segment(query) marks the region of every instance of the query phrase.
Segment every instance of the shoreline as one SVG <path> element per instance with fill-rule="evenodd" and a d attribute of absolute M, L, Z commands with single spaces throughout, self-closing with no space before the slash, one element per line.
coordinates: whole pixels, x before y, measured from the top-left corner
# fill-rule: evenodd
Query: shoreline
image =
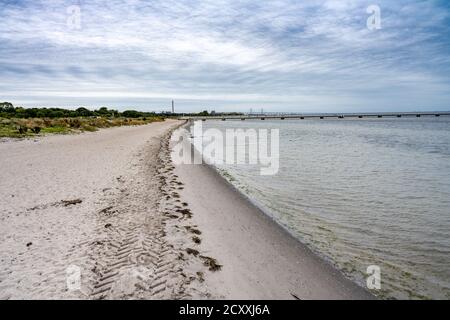
<path fill-rule="evenodd" d="M 0 208 L 0 232 L 2 236 L 0 243 L 0 299 L 257 299 L 373 299 L 369 293 L 342 277 L 340 273 L 314 254 L 251 202 L 213 169 L 204 165 L 184 167 L 174 166 L 171 159 L 171 139 L 173 132 L 185 123 L 168 120 L 143 126 L 112 128 L 76 135 L 55 135 L 34 139 L 1 142 L 0 147 L 0 163 L 5 170 L 0 183 L 0 194 L 4 200 Z"/>
<path fill-rule="evenodd" d="M 283 226 L 276 222 L 271 215 L 222 176 L 214 166 L 204 163 L 200 165 L 177 165 L 175 171 L 185 185 L 185 189 L 180 193 L 182 197 L 193 209 L 193 219 L 200 229 L 205 231 L 205 239 L 200 247 L 218 258 L 223 264 L 223 271 L 213 275 L 209 285 L 225 299 L 377 299 L 374 295 L 347 278 L 328 261 L 310 249 Z"/>

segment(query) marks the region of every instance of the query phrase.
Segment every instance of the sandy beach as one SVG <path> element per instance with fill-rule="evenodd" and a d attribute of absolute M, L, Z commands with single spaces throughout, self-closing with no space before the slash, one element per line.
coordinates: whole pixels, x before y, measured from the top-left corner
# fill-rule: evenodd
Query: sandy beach
<path fill-rule="evenodd" d="M 286 232 L 206 165 L 184 165 L 175 167 L 171 162 L 169 139 L 171 132 L 183 123 L 179 121 L 168 120 L 143 126 L 105 129 L 97 132 L 73 135 L 57 135 L 24 140 L 9 140 L 0 143 L 0 163 L 2 170 L 0 185 L 0 235 L 0 299 L 316 299 L 371 299 L 371 295 L 345 278 Z"/>
<path fill-rule="evenodd" d="M 2 169 L 0 184 L 0 235 L 0 299 L 163 299 L 204 298 L 209 296 L 202 283 L 198 280 L 207 269 L 199 257 L 184 258 L 185 247 L 175 247 L 178 242 L 184 243 L 190 239 L 185 229 L 169 239 L 166 235 L 166 222 L 169 218 L 163 215 L 170 201 L 160 201 L 163 188 L 169 190 L 177 181 L 172 177 L 170 164 L 161 151 L 169 133 L 180 122 L 169 120 L 144 126 L 107 129 L 85 134 L 48 136 L 32 140 L 0 142 L 0 162 Z M 81 287 L 77 288 L 77 270 L 79 270 Z M 68 281 L 74 281 L 73 286 L 68 286 Z"/>

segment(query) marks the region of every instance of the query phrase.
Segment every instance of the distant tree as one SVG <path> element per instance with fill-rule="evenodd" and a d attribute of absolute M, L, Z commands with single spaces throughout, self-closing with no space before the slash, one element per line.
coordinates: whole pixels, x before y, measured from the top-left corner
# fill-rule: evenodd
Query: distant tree
<path fill-rule="evenodd" d="M 209 114 L 207 110 L 205 110 L 201 112 L 197 115 L 202 116 L 208 116 Z"/>
<path fill-rule="evenodd" d="M 0 105 L 0 117 L 11 118 L 67 118 L 99 116 L 100 117 L 125 117 L 129 118 L 158 117 L 154 112 L 144 112 L 133 110 L 127 110 L 121 113 L 117 110 L 109 109 L 106 107 L 102 107 L 97 110 L 92 111 L 84 107 L 81 107 L 75 110 L 71 110 L 59 108 L 32 108 L 14 107 L 10 102 L 2 102 Z"/>
<path fill-rule="evenodd" d="M 25 117 L 28 118 L 33 118 L 37 117 L 38 111 L 40 109 L 35 108 L 31 108 L 29 109 L 25 109 Z"/>
<path fill-rule="evenodd" d="M 15 109 L 12 103 L 8 102 L 4 102 L 0 103 L 0 112 L 13 113 L 15 112 Z"/>
<path fill-rule="evenodd" d="M 24 108 L 20 107 L 16 108 L 15 109 L 15 117 L 20 118 L 25 118 L 26 116 L 26 112 Z"/>
<path fill-rule="evenodd" d="M 58 109 L 54 110 L 51 110 L 48 115 L 48 117 L 53 118 L 59 118 L 64 117 L 64 112 L 60 110 L 56 110 Z"/>
<path fill-rule="evenodd" d="M 47 109 L 45 108 L 41 108 L 43 109 L 38 109 L 36 117 L 37 116 L 39 118 L 44 118 L 49 117 L 49 113 Z"/>
<path fill-rule="evenodd" d="M 95 111 L 96 114 L 104 116 L 108 116 L 113 113 L 105 107 L 101 107 L 100 109 Z"/>
<path fill-rule="evenodd" d="M 78 116 L 90 116 L 94 115 L 94 113 L 86 108 L 82 107 L 76 109 L 76 112 Z"/>
<path fill-rule="evenodd" d="M 132 118 L 137 118 L 142 116 L 142 113 L 134 110 L 127 110 L 123 112 L 122 111 L 122 115 L 123 117 Z"/>

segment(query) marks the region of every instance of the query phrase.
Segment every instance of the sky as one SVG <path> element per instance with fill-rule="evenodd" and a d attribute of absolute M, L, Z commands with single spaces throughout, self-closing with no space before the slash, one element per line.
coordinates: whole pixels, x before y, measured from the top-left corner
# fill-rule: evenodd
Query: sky
<path fill-rule="evenodd" d="M 14 1 L 0 0 L 0 100 L 27 107 L 55 106 L 72 108 L 83 106 L 94 108 L 104 106 L 123 110 L 131 108 L 148 111 L 170 110 L 171 99 L 175 100 L 176 111 L 185 112 L 207 110 L 234 111 L 299 112 L 341 112 L 450 110 L 450 1 L 388 0 L 303 0 L 242 1 L 214 0 L 203 1 L 187 0 L 70 0 L 28 0 Z"/>

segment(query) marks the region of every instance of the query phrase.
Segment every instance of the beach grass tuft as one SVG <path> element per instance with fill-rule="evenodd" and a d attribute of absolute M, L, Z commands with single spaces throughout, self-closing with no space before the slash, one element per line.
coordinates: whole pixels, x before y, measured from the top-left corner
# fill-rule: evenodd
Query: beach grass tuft
<path fill-rule="evenodd" d="M 104 116 L 85 116 L 63 117 L 18 117 L 21 113 L 11 114 L 3 112 L 0 115 L 0 137 L 17 138 L 22 138 L 48 134 L 60 134 L 82 132 L 91 132 L 96 131 L 101 128 L 106 128 L 122 126 L 139 126 L 158 121 L 164 121 L 164 118 L 156 115 L 143 117 L 129 118 L 123 116 L 115 117 L 110 115 Z"/>

